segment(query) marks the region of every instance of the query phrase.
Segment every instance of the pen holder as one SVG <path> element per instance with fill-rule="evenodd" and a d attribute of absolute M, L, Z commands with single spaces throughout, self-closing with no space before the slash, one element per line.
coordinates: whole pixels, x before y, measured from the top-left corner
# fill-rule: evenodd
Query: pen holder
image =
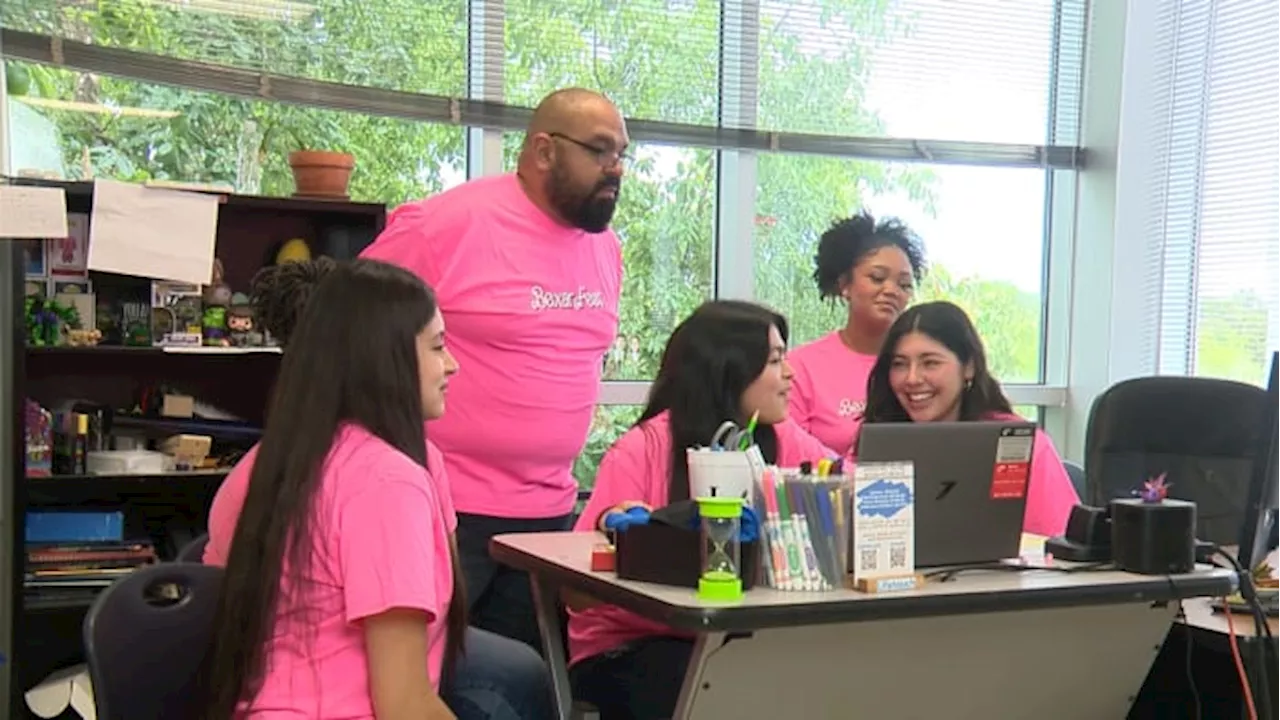
<path fill-rule="evenodd" d="M 617 576 L 622 579 L 697 589 L 701 574 L 702 531 L 651 522 L 646 525 L 635 525 L 617 534 L 615 539 Z M 756 585 L 759 562 L 758 544 L 755 540 L 740 544 L 742 590 L 749 590 Z"/>
<path fill-rule="evenodd" d="M 686 450 L 691 496 L 697 498 L 721 498 L 728 497 L 745 499 L 750 505 L 757 474 L 756 463 L 760 455 L 758 448 L 754 447 L 745 451 L 718 451 L 705 448 L 691 448 Z M 763 461 L 758 464 L 763 468 Z"/>

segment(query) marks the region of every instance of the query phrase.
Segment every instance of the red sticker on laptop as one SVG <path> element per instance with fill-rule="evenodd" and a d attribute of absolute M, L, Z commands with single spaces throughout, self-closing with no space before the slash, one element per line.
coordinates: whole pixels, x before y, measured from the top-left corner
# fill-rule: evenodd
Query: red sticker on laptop
<path fill-rule="evenodd" d="M 1034 429 L 1025 427 L 1003 428 L 997 444 L 991 491 L 991 499 L 1025 499 L 1030 478 L 1032 457 L 1034 444 Z"/>

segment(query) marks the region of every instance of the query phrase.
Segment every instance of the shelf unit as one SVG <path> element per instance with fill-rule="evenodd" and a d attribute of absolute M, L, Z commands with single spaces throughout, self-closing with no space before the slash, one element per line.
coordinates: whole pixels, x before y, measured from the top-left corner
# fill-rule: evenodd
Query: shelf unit
<path fill-rule="evenodd" d="M 184 541 L 205 531 L 209 504 L 228 470 L 177 472 L 152 475 L 63 475 L 41 478 L 25 478 L 22 426 L 24 397 L 48 406 L 57 400 L 72 399 L 132 408 L 135 391 L 143 383 L 164 382 L 245 421 L 241 422 L 113 415 L 112 429 L 128 428 L 154 440 L 180 432 L 212 435 L 218 449 L 246 449 L 260 436 L 265 406 L 279 363 L 279 348 L 25 347 L 23 324 L 24 263 L 20 244 L 5 242 L 0 249 L 0 323 L 9 323 L 0 332 L 0 420 L 0 456 L 5 464 L 0 474 L 0 592 L 0 606 L 8 605 L 8 612 L 0 611 L 0 670 L 8 670 L 8 717 L 29 718 L 21 695 L 55 668 L 82 661 L 80 626 L 95 593 L 82 590 L 32 593 L 24 591 L 25 517 L 28 510 L 64 508 L 106 508 L 123 510 L 127 537 L 150 536 L 164 560 L 172 556 Z M 380 232 L 386 219 L 384 205 L 307 199 L 223 195 L 219 213 L 215 254 L 223 263 L 224 277 L 234 290 L 245 292 L 254 273 L 273 258 L 280 241 L 304 238 L 315 252 L 339 259 L 352 258 Z M 21 180 L 21 184 L 64 187 L 68 212 L 91 213 L 93 184 Z M 89 273 L 96 286 L 104 275 Z"/>

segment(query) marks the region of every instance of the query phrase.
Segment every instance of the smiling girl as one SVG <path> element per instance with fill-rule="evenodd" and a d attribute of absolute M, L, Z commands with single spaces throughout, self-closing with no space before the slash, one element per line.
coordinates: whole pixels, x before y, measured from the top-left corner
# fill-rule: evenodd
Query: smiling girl
<path fill-rule="evenodd" d="M 916 305 L 902 314 L 890 329 L 869 378 L 864 423 L 1019 420 L 996 379 L 989 374 L 984 348 L 974 326 L 963 310 L 952 303 L 940 301 Z M 1080 501 L 1049 435 L 1037 429 L 1023 528 L 1024 532 L 1048 536 L 1062 534 L 1072 507 Z"/>

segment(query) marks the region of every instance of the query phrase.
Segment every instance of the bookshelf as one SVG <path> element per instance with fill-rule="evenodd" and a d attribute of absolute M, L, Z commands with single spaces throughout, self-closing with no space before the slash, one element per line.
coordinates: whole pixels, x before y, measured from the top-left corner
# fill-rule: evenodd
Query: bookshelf
<path fill-rule="evenodd" d="M 122 513 L 124 538 L 151 542 L 160 560 L 168 560 L 189 540 L 205 531 L 209 506 L 231 463 L 259 438 L 266 402 L 279 365 L 280 349 L 271 347 L 27 346 L 23 302 L 29 279 L 21 243 L 0 240 L 0 352 L 0 541 L 0 677 L 7 673 L 8 717 L 29 718 L 22 695 L 56 668 L 83 662 L 80 624 L 98 590 L 85 588 L 32 590 L 27 587 L 26 521 L 28 512 L 105 511 Z M 308 199 L 225 195 L 220 205 L 215 254 L 223 266 L 225 280 L 235 292 L 247 292 L 251 277 L 273 258 L 282 241 L 301 237 L 315 253 L 341 259 L 353 257 L 378 234 L 386 220 L 384 205 Z M 50 409 L 71 400 L 112 409 L 106 435 L 126 434 L 149 446 L 176 433 L 211 437 L 212 455 L 225 460 L 215 468 L 142 474 L 64 474 L 27 478 L 23 423 L 26 398 Z M 176 388 L 199 403 L 194 418 L 159 417 L 155 412 L 138 413 L 140 392 L 159 385 Z M 22 184 L 64 187 L 68 212 L 92 215 L 93 184 L 21 180 Z M 89 272 L 93 288 L 148 284 L 150 280 Z M 203 407 L 216 408 L 219 419 L 201 417 Z"/>

